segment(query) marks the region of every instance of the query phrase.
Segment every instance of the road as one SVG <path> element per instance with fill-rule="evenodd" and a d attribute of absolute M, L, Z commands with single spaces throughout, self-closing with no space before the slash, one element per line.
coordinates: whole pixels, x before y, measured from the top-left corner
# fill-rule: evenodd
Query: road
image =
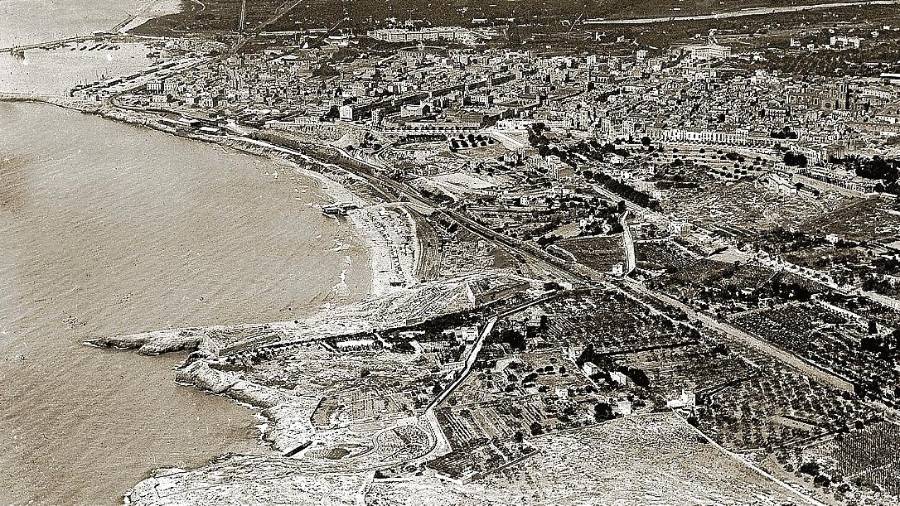
<path fill-rule="evenodd" d="M 633 291 L 658 300 L 669 306 L 682 310 L 693 320 L 702 322 L 706 326 L 754 348 L 820 382 L 850 393 L 854 393 L 854 387 L 849 381 L 833 373 L 819 368 L 780 348 L 707 315 L 697 312 L 692 308 L 666 295 L 648 289 L 639 282 L 626 278 L 623 281 L 625 287 Z M 535 247 L 536 252 L 501 233 L 492 230 L 457 212 L 449 210 L 444 213 L 461 226 L 503 248 L 536 261 L 564 279 L 590 283 L 592 277 L 577 269 L 578 264 L 570 265 Z M 354 174 L 360 176 L 376 188 L 387 188 L 408 199 L 413 204 L 429 207 L 436 207 L 436 205 L 422 198 L 412 189 L 403 184 L 379 174 L 378 169 L 363 161 L 354 158 L 342 150 L 338 150 L 345 157 L 370 170 L 353 170 Z M 229 136 L 230 138 L 257 145 L 307 159 L 312 159 L 307 155 L 298 151 L 242 136 Z M 480 349 L 479 344 L 475 352 L 471 354 L 468 361 L 474 362 Z M 441 402 L 450 393 L 442 393 L 437 402 Z M 633 245 L 631 255 L 626 254 L 634 262 Z M 627 211 L 619 220 L 627 220 Z M 472 367 L 469 366 L 461 378 L 465 376 Z M 460 378 L 453 387 L 459 386 Z M 483 334 L 479 340 L 485 339 Z"/>
<path fill-rule="evenodd" d="M 610 199 L 613 203 L 624 202 L 627 210 L 633 212 L 636 216 L 660 222 L 667 222 L 668 218 L 664 215 L 658 212 L 641 206 L 625 199 L 621 196 L 607 189 L 601 185 L 596 183 L 592 183 L 591 186 L 597 193 Z"/>
<path fill-rule="evenodd" d="M 627 288 L 682 310 L 691 318 L 702 323 L 712 329 L 717 330 L 786 364 L 823 383 L 848 392 L 854 392 L 853 384 L 829 371 L 824 371 L 801 359 L 762 340 L 706 315 L 697 312 L 683 303 L 665 295 L 650 290 L 634 280 L 625 278 L 623 282 Z M 544 266 L 550 271 L 564 279 L 579 282 L 592 282 L 592 276 L 578 269 L 578 264 L 570 265 L 537 248 L 532 249 L 501 233 L 490 229 L 455 211 L 449 210 L 444 213 L 464 228 L 482 237 L 498 246 L 511 251 L 523 257 L 528 257 Z M 360 170 L 357 166 L 352 172 L 361 177 L 376 188 L 386 188 L 408 199 L 411 203 L 427 207 L 437 207 L 434 203 L 422 198 L 411 188 L 380 174 L 377 168 L 366 162 L 354 158 L 343 150 L 338 150 L 343 156 L 368 170 Z M 240 136 L 229 136 L 230 138 L 257 145 L 307 159 L 312 159 L 304 153 L 266 142 Z M 480 348 L 480 343 L 466 361 L 474 363 Z M 437 402 L 441 401 L 450 393 L 442 393 Z M 471 366 L 467 366 L 462 378 L 471 370 Z M 486 337 L 481 335 L 479 343 Z M 453 388 L 461 382 L 459 378 Z M 626 212 L 621 219 L 627 218 Z M 645 209 L 637 208 L 646 213 Z"/>
<path fill-rule="evenodd" d="M 520 259 L 526 258 L 559 280 L 574 283 L 592 282 L 603 278 L 603 274 L 576 263 L 571 263 L 556 257 L 534 244 L 517 240 L 478 223 L 462 213 L 454 210 L 445 210 L 444 214 L 462 228 L 484 239 Z M 354 157 L 341 148 L 334 148 L 341 156 L 352 162 L 350 167 L 342 167 L 367 181 L 374 188 L 391 192 L 398 198 L 403 198 L 414 207 L 422 209 L 436 209 L 441 208 L 437 204 L 423 197 L 416 191 L 404 183 L 394 180 L 383 174 L 381 169 L 364 160 Z M 228 138 L 278 151 L 312 161 L 311 157 L 299 151 L 241 135 Z M 292 9 L 303 0 L 293 0 L 290 4 Z M 249 40 L 252 36 L 243 38 L 238 46 Z M 291 8 L 269 19 L 275 19 Z M 113 105 L 123 107 L 112 100 Z"/>
<path fill-rule="evenodd" d="M 625 267 L 623 274 L 626 276 L 632 273 L 636 268 L 636 256 L 633 236 L 627 220 L 629 213 L 627 209 L 620 217 L 619 222 L 623 229 L 623 244 L 625 252 Z"/>
<path fill-rule="evenodd" d="M 648 289 L 642 284 L 636 281 L 625 278 L 624 283 L 626 287 L 645 296 L 653 298 L 667 305 L 682 310 L 693 321 L 699 321 L 706 327 L 720 332 L 773 358 L 799 371 L 803 374 L 821 383 L 849 393 L 854 393 L 855 389 L 852 383 L 834 373 L 819 368 L 786 351 L 767 342 L 707 315 L 696 311 L 692 308 L 677 300 L 664 294 Z"/>
<path fill-rule="evenodd" d="M 540 304 L 574 292 L 567 290 L 561 290 L 559 291 L 555 291 L 541 297 L 520 304 L 511 308 L 505 310 L 497 315 L 498 319 L 502 319 L 525 310 L 536 305 Z"/>
<path fill-rule="evenodd" d="M 456 390 L 469 375 L 474 365 L 483 346 L 484 342 L 491 333 L 494 327 L 499 320 L 520 312 L 531 307 L 559 297 L 568 292 L 562 291 L 557 291 L 536 299 L 525 302 L 506 310 L 490 319 L 481 333 L 468 356 L 465 362 L 465 366 L 455 381 L 453 382 L 426 407 L 426 413 L 438 407 L 451 393 Z"/>
<path fill-rule="evenodd" d="M 507 133 L 499 129 L 493 128 L 484 129 L 484 133 L 493 137 L 500 141 L 507 149 L 514 151 L 528 147 L 528 143 L 518 139 Z"/>
<path fill-rule="evenodd" d="M 471 232 L 506 250 L 529 258 L 542 266 L 557 278 L 562 280 L 576 282 L 586 281 L 592 279 L 599 279 L 602 275 L 598 273 L 588 273 L 577 268 L 577 264 L 568 264 L 564 261 L 530 244 L 524 244 L 502 233 L 493 230 L 456 211 L 449 210 L 444 213 Z"/>
<path fill-rule="evenodd" d="M 492 331 L 500 317 L 495 317 L 490 319 L 474 344 L 465 362 L 465 366 L 456 379 L 435 398 L 426 408 L 426 412 L 432 411 L 438 406 L 463 383 L 471 372 L 485 341 Z"/>
<path fill-rule="evenodd" d="M 109 32 L 116 33 L 127 33 L 127 30 L 125 30 L 125 27 L 132 23 L 136 18 L 137 20 L 137 15 L 130 15 L 112 28 Z"/>
<path fill-rule="evenodd" d="M 695 431 L 699 437 L 722 453 L 739 462 L 753 471 L 781 487 L 786 491 L 800 498 L 804 503 L 816 506 L 826 506 L 825 504 L 796 489 L 785 482 L 772 475 L 758 466 L 736 454 L 724 448 L 696 427 L 688 423 L 678 412 L 673 410 L 673 413 L 684 423 Z"/>
<path fill-rule="evenodd" d="M 518 241 L 500 232 L 495 231 L 454 210 L 444 210 L 444 214 L 462 228 L 482 238 L 517 257 L 526 257 L 543 268 L 559 280 L 577 283 L 595 281 L 602 278 L 602 274 L 579 264 L 571 264 L 548 253 L 535 245 Z M 405 198 L 413 207 L 436 209 L 441 208 L 437 204 L 423 197 L 406 184 L 394 180 L 383 174 L 381 169 L 364 160 L 354 157 L 342 148 L 333 148 L 343 157 L 352 162 L 352 167 L 341 166 L 342 169 L 347 170 L 362 178 L 376 189 L 387 190 L 400 198 Z M 231 137 L 232 139 L 254 144 L 312 161 L 312 157 L 298 151 L 247 137 Z"/>
<path fill-rule="evenodd" d="M 237 40 L 230 50 L 218 59 L 223 61 L 232 55 L 238 53 L 246 44 L 254 39 L 268 27 L 279 20 L 279 19 L 302 3 L 305 0 L 289 0 L 277 8 L 273 14 L 252 30 L 251 34 L 244 36 L 244 27 L 246 20 L 246 0 L 242 0 L 238 31 L 239 36 Z"/>
<path fill-rule="evenodd" d="M 586 25 L 630 25 L 651 24 L 684 21 L 711 20 L 728 19 L 755 16 L 798 12 L 858 6 L 871 6 L 896 5 L 900 4 L 900 0 L 869 0 L 865 1 L 849 1 L 775 7 L 761 7 L 701 15 L 656 17 L 616 19 L 589 19 L 581 22 Z"/>
<path fill-rule="evenodd" d="M 243 33 L 245 23 L 246 19 L 246 8 L 247 0 L 242 0 L 238 28 L 238 33 Z"/>
<path fill-rule="evenodd" d="M 672 220 L 668 217 L 658 212 L 640 206 L 632 202 L 625 200 L 620 196 L 610 191 L 598 184 L 592 184 L 592 188 L 598 193 L 607 197 L 614 202 L 624 201 L 627 210 L 638 216 L 654 222 L 666 229 Z M 776 270 L 780 268 L 818 284 L 843 291 L 833 283 L 823 282 L 820 273 L 811 274 L 806 271 L 809 269 L 802 269 L 798 266 L 790 264 L 782 259 L 782 265 L 777 265 L 771 262 L 766 262 L 756 259 L 757 263 Z M 876 303 L 892 309 L 900 310 L 900 301 L 886 296 L 857 289 L 854 294 L 863 297 Z M 737 245 L 729 241 L 730 246 L 736 247 Z M 899 4 L 900 0 L 891 0 Z"/>
<path fill-rule="evenodd" d="M 687 314 L 690 319 L 700 322 L 707 327 L 720 332 L 773 358 L 799 371 L 805 375 L 819 382 L 849 393 L 854 393 L 855 389 L 852 383 L 846 379 L 832 372 L 821 368 L 809 362 L 762 339 L 745 332 L 705 314 L 698 312 L 680 301 L 661 293 L 648 289 L 641 283 L 626 277 L 624 281 L 625 286 L 634 291 L 657 300 L 667 305 L 681 310 Z M 658 220 L 662 223 L 668 223 L 668 218 L 660 214 L 641 207 L 626 201 L 626 209 Z M 626 212 L 620 219 L 626 236 L 631 236 L 630 231 L 625 225 Z M 596 188 L 602 193 L 614 198 L 621 198 L 603 188 Z M 626 237 L 626 273 L 629 254 Z M 630 254 L 634 254 L 632 237 L 632 246 Z"/>

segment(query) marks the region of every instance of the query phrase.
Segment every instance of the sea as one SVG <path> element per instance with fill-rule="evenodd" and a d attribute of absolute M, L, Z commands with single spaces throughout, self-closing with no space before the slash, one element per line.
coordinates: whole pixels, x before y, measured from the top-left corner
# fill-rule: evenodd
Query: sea
<path fill-rule="evenodd" d="M 179 0 L 0 0 L 0 48 L 21 45 L 25 45 L 78 36 L 87 36 L 96 31 L 109 31 L 132 17 L 144 17 L 148 15 L 161 15 L 178 11 L 180 4 Z"/>
<path fill-rule="evenodd" d="M 227 400 L 174 383 L 174 370 L 186 356 L 145 357 L 132 352 L 96 349 L 81 344 L 89 338 L 173 327 L 292 320 L 324 308 L 363 299 L 372 287 L 367 248 L 356 230 L 348 223 L 323 216 L 319 206 L 328 199 L 316 182 L 274 161 L 45 104 L 0 103 L 0 504 L 116 504 L 130 487 L 157 467 L 195 467 L 227 452 L 262 452 L 253 412 Z M 0 0 L 0 35 L 18 43 L 47 35 L 79 33 L 88 25 L 76 6 L 94 4 L 99 12 L 117 1 L 53 0 Z M 0 93 L 34 85 L 34 77 L 0 63 Z M 42 24 L 39 20 L 58 25 L 38 34 L 11 35 L 3 32 Z M 34 5 L 58 6 L 49 12 L 70 12 L 71 28 L 63 15 L 19 20 L 43 14 Z M 96 19 L 96 30 L 118 20 L 118 13 Z"/>

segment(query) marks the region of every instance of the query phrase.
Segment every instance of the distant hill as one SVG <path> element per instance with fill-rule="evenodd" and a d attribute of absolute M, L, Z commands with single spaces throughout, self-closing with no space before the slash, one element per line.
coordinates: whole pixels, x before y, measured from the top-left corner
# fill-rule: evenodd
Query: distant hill
<path fill-rule="evenodd" d="M 272 30 L 292 30 L 338 26 L 359 31 L 385 25 L 385 20 L 393 19 L 400 23 L 409 21 L 418 25 L 440 25 L 507 24 L 509 19 L 514 19 L 518 25 L 534 25 L 566 29 L 572 22 L 594 18 L 615 19 L 695 15 L 727 12 L 757 7 L 803 5 L 829 3 L 829 0 L 632 0 L 627 2 L 604 0 L 561 1 L 557 0 L 500 0 L 493 2 L 482 0 L 452 0 L 441 2 L 428 0 L 246 0 L 245 30 L 252 30 L 270 18 L 283 7 L 298 4 L 265 29 Z M 152 20 L 138 29 L 136 33 L 167 35 L 202 32 L 237 32 L 243 0 L 205 0 L 201 3 L 185 1 L 186 10 L 180 13 Z"/>

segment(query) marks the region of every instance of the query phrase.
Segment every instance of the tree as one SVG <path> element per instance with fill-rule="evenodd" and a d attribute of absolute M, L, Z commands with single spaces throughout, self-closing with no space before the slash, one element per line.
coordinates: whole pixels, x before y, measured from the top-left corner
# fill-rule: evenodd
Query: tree
<path fill-rule="evenodd" d="M 624 367 L 623 373 L 631 379 L 637 386 L 645 388 L 650 386 L 650 382 L 649 378 L 643 370 L 636 368 Z"/>
<path fill-rule="evenodd" d="M 332 105 L 328 112 L 324 115 L 324 119 L 335 119 L 339 117 L 339 109 L 336 105 Z"/>
<path fill-rule="evenodd" d="M 524 350 L 526 346 L 525 337 L 521 332 L 511 329 L 503 329 L 499 335 L 500 342 L 507 343 L 513 350 Z"/>
<path fill-rule="evenodd" d="M 592 343 L 589 343 L 582 352 L 576 360 L 576 364 L 580 367 L 589 362 L 593 362 L 595 353 L 594 348 Z"/>
<path fill-rule="evenodd" d="M 597 422 L 601 422 L 611 420 L 615 418 L 615 414 L 613 412 L 612 407 L 609 403 L 605 402 L 599 402 L 595 405 L 594 412 L 594 417 Z"/>
<path fill-rule="evenodd" d="M 878 179 L 889 183 L 896 181 L 900 175 L 900 161 L 896 160 L 886 160 L 878 155 L 869 160 L 861 161 L 857 159 L 845 160 L 845 165 L 854 166 L 856 174 L 867 179 Z"/>
<path fill-rule="evenodd" d="M 818 464 L 814 462 L 805 462 L 800 466 L 799 471 L 802 473 L 814 476 L 818 475 L 820 468 Z"/>
<path fill-rule="evenodd" d="M 808 161 L 805 155 L 793 153 L 792 151 L 787 151 L 784 156 L 784 163 L 789 166 L 804 168 L 808 166 Z"/>

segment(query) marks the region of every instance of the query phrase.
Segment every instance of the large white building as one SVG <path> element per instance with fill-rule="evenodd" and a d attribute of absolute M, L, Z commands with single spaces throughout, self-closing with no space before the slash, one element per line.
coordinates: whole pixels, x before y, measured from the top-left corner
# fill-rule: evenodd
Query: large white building
<path fill-rule="evenodd" d="M 730 47 L 724 46 L 712 42 L 705 44 L 694 44 L 681 47 L 682 53 L 687 54 L 690 59 L 696 61 L 706 61 L 720 59 L 725 59 L 730 57 L 732 51 Z"/>
<path fill-rule="evenodd" d="M 388 29 L 372 30 L 366 33 L 368 37 L 392 43 L 412 42 L 446 40 L 468 44 L 472 43 L 476 38 L 472 31 L 459 27 L 429 27 L 418 29 Z"/>

